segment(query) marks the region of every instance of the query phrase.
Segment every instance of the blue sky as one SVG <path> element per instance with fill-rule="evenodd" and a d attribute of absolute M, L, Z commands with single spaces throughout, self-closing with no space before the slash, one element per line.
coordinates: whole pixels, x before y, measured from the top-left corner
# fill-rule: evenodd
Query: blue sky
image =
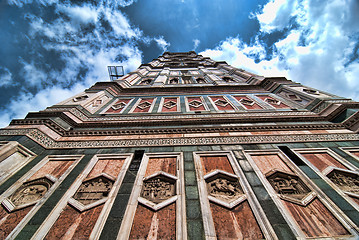
<path fill-rule="evenodd" d="M 279 0 L 119 0 L 66 1 L 49 0 L 2 0 L 0 4 L 0 100 L 0 127 L 6 127 L 12 118 L 22 118 L 30 111 L 38 111 L 57 103 L 89 87 L 96 82 L 108 80 L 107 65 L 123 65 L 127 73 L 134 70 L 141 64 L 156 58 L 165 51 L 188 51 L 192 50 L 216 60 L 223 60 L 236 67 L 240 67 L 264 76 L 284 76 L 296 82 L 342 96 L 359 100 L 359 2 L 355 0 L 293 0 L 289 1 Z"/>

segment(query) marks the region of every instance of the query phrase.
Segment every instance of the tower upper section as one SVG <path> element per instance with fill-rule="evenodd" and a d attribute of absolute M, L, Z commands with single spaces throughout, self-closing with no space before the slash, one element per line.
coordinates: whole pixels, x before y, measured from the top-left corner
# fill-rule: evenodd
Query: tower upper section
<path fill-rule="evenodd" d="M 110 130 L 113 134 L 142 133 L 160 133 L 165 127 L 167 132 L 195 132 L 199 129 L 206 132 L 221 131 L 240 131 L 268 129 L 290 129 L 294 128 L 309 129 L 348 129 L 359 132 L 359 103 L 293 82 L 283 77 L 265 77 L 231 66 L 223 61 L 215 61 L 192 52 L 166 53 L 146 64 L 142 64 L 138 69 L 110 82 L 99 82 L 83 92 L 38 113 L 31 113 L 23 120 L 13 120 L 11 125 L 18 125 L 40 123 L 46 122 L 63 135 L 71 136 L 91 132 L 101 135 Z"/>
<path fill-rule="evenodd" d="M 209 58 L 199 55 L 192 51 L 193 52 L 185 52 L 175 53 L 165 52 L 163 55 L 147 64 L 143 64 L 135 71 L 130 73 L 123 77 L 118 79 L 118 82 L 128 87 L 146 86 L 149 87 L 196 87 L 201 86 L 235 85 L 247 85 L 261 80 L 264 78 L 241 69 L 234 68 L 225 62 L 217 62 Z"/>

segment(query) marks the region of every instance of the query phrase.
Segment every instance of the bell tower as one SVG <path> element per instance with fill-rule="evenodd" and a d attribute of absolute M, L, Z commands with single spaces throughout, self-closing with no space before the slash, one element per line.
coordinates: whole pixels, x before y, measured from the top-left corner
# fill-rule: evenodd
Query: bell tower
<path fill-rule="evenodd" d="M 355 239 L 359 237 L 359 103 L 354 101 L 299 84 L 283 77 L 264 77 L 229 65 L 225 62 L 215 61 L 192 52 L 167 52 L 132 72 L 123 75 L 120 68 L 109 67 L 111 81 L 98 82 L 82 92 L 42 111 L 28 113 L 25 119 L 13 119 L 9 126 L 0 130 L 0 239 L 39 239 L 170 239 Z"/>

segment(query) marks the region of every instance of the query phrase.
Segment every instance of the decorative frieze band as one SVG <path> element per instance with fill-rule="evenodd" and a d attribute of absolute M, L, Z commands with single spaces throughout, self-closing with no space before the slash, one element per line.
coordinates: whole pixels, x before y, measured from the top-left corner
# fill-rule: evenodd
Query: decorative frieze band
<path fill-rule="evenodd" d="M 56 141 L 37 129 L 0 129 L 0 135 L 24 135 L 30 138 L 45 147 L 54 149 L 61 148 L 93 148 L 116 147 L 128 147 L 161 146 L 179 146 L 183 145 L 187 146 L 198 145 L 209 145 L 232 144 L 270 143 L 306 142 L 337 141 L 359 141 L 359 135 L 357 134 L 342 133 L 338 134 L 312 134 L 290 135 L 263 135 L 233 136 L 211 137 L 193 137 L 171 138 L 138 139 L 112 140 L 97 140 L 75 141 Z"/>
<path fill-rule="evenodd" d="M 124 121 L 147 120 L 166 120 L 191 119 L 201 119 L 224 118 L 235 118 L 266 117 L 285 116 L 292 117 L 300 116 L 309 117 L 318 116 L 315 113 L 307 111 L 291 111 L 259 112 L 255 113 L 251 112 L 231 113 L 209 114 L 187 114 L 165 115 L 149 115 L 127 116 L 114 116 L 94 117 L 90 117 L 85 114 L 77 108 L 50 108 L 45 110 L 47 112 L 71 112 L 75 116 L 84 121 Z"/>

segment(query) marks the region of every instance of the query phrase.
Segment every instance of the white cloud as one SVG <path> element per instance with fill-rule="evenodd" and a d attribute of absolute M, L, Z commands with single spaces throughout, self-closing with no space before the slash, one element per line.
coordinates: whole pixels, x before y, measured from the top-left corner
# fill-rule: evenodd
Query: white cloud
<path fill-rule="evenodd" d="M 261 27 L 261 31 L 266 32 L 271 32 L 275 30 L 282 30 L 287 27 L 291 18 L 293 14 L 294 9 L 298 7 L 296 1 L 276 0 L 272 0 L 266 4 L 263 8 L 261 12 L 251 16 L 258 19 Z"/>
<path fill-rule="evenodd" d="M 154 38 L 154 40 L 157 44 L 163 51 L 163 52 L 167 51 L 167 50 L 170 45 L 170 43 L 169 43 L 165 40 L 163 36 L 159 36 L 161 37 Z"/>
<path fill-rule="evenodd" d="M 97 4 L 74 5 L 58 3 L 54 5 L 56 12 L 60 13 L 49 21 L 44 20 L 41 15 L 36 15 L 27 14 L 26 18 L 30 24 L 28 35 L 31 39 L 39 38 L 45 51 L 56 53 L 57 58 L 55 64 L 62 67 L 57 68 L 52 66 L 54 59 L 45 59 L 51 63 L 34 60 L 28 60 L 20 57 L 20 72 L 26 85 L 36 88 L 37 93 L 30 93 L 24 85 L 21 91 L 13 98 L 7 106 L 0 106 L 0 127 L 5 127 L 12 118 L 23 118 L 30 111 L 38 111 L 57 103 L 89 87 L 97 81 L 109 81 L 107 66 L 112 65 L 123 65 L 126 72 L 132 71 L 140 65 L 142 60 L 142 53 L 137 46 L 137 42 L 142 40 L 142 32 L 137 28 L 132 26 L 127 18 L 117 6 L 126 6 L 136 1 L 103 1 Z M 11 73 L 6 69 L 0 69 L 0 75 L 4 79 L 0 84 L 4 85 L 11 81 Z M 31 3 L 32 1 L 14 1 L 10 2 L 20 7 L 25 4 Z M 163 38 L 158 38 L 158 44 L 168 45 Z M 35 55 L 41 59 L 46 57 L 39 54 Z M 91 30 L 85 30 L 91 25 Z"/>
<path fill-rule="evenodd" d="M 238 38 L 229 38 L 222 42 L 214 49 L 207 49 L 201 54 L 220 60 L 225 60 L 234 65 L 265 76 L 285 76 L 297 82 L 342 96 L 359 100 L 359 82 L 357 78 L 359 70 L 359 60 L 352 60 L 354 50 L 359 41 L 358 17 L 359 2 L 355 0 L 343 1 L 339 0 L 327 1 L 303 0 L 292 1 L 272 0 L 263 7 L 262 11 L 251 16 L 257 18 L 261 27 L 255 41 L 248 45 L 243 42 Z M 282 31 L 288 29 L 283 38 L 274 43 L 272 52 L 266 52 L 265 45 L 258 40 L 267 34 L 277 31 Z M 289 25 L 292 20 L 296 21 L 295 29 Z"/>
<path fill-rule="evenodd" d="M 204 56 L 209 57 L 217 61 L 224 60 L 229 64 L 236 67 L 245 69 L 251 72 L 262 75 L 269 76 L 282 76 L 287 74 L 283 68 L 279 68 L 280 64 L 278 57 L 267 60 L 264 59 L 265 55 L 265 51 L 263 46 L 257 41 L 252 45 L 249 46 L 239 39 L 237 38 L 229 38 L 224 41 L 218 46 L 214 49 L 208 49 L 200 53 L 200 54 Z M 260 60 L 258 64 L 255 60 L 256 58 Z"/>
<path fill-rule="evenodd" d="M 37 68 L 34 64 L 34 62 L 29 63 L 21 59 L 19 60 L 23 67 L 21 73 L 26 82 L 26 84 L 28 84 L 31 86 L 41 87 L 41 84 L 46 82 L 47 78 L 47 74 L 43 71 Z"/>
<path fill-rule="evenodd" d="M 5 67 L 1 67 L 0 65 L 0 87 L 7 87 L 14 84 L 12 74 L 9 70 L 9 69 Z"/>
<path fill-rule="evenodd" d="M 40 91 L 34 95 L 30 93 L 26 92 L 21 92 L 17 98 L 11 100 L 10 104 L 8 105 L 6 109 L 0 109 L 0 127 L 6 127 L 9 123 L 11 119 L 24 118 L 28 112 L 38 111 L 44 109 L 49 106 L 53 105 L 62 101 L 74 95 L 79 92 L 83 91 L 87 86 L 80 84 L 75 84 L 72 88 L 68 89 L 64 89 L 60 87 L 56 86 L 49 87 L 44 89 Z"/>
<path fill-rule="evenodd" d="M 64 5 L 59 5 L 58 8 L 59 11 L 68 15 L 72 20 L 75 24 L 82 23 L 87 24 L 92 23 L 96 23 L 98 19 L 98 14 L 99 16 L 98 10 L 93 6 L 89 4 L 85 4 L 81 6 L 72 6 L 68 4 Z"/>
<path fill-rule="evenodd" d="M 198 39 L 194 39 L 193 41 L 194 45 L 193 49 L 195 52 L 198 47 L 200 43 L 200 40 Z"/>

